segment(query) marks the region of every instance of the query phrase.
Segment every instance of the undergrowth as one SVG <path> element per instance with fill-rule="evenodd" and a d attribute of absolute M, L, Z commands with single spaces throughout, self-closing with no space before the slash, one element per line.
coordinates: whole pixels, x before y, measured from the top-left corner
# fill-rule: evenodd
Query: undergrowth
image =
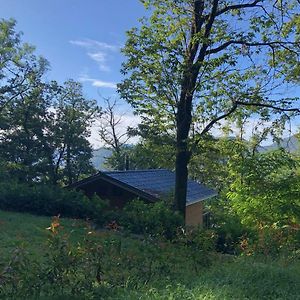
<path fill-rule="evenodd" d="M 0 298 L 5 299 L 147 299 L 299 299 L 300 265 L 296 252 L 294 256 L 279 257 L 247 255 L 241 256 L 224 255 L 213 252 L 215 237 L 212 231 L 179 232 L 173 241 L 143 236 L 125 236 L 121 233 L 105 230 L 95 231 L 87 222 L 55 218 L 50 222 L 50 218 L 35 217 L 24 214 L 5 213 L 0 211 L 1 240 L 0 277 Z M 9 248 L 6 244 L 8 235 L 15 235 L 15 241 L 11 238 Z M 29 239 L 30 243 L 23 243 L 22 238 Z"/>

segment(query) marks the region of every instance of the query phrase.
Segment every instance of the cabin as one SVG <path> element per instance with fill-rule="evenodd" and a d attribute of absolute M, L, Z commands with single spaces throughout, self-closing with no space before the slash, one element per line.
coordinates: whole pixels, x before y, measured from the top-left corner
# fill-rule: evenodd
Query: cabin
<path fill-rule="evenodd" d="M 70 187 L 78 190 L 82 190 L 87 196 L 91 196 L 96 193 L 100 198 L 109 200 L 112 207 L 122 208 L 128 201 L 138 198 L 149 203 L 170 198 L 174 192 L 175 184 L 175 173 L 165 169 L 153 169 L 149 170 L 139 170 L 117 171 L 102 171 L 94 175 L 72 184 Z M 186 209 L 186 226 L 197 226 L 203 224 L 203 201 L 218 195 L 215 191 L 198 182 L 188 179 Z"/>

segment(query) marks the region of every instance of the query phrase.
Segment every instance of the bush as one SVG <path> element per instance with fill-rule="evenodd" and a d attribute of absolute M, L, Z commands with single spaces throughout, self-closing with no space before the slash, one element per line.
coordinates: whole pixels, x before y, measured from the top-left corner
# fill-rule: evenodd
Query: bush
<path fill-rule="evenodd" d="M 192 228 L 187 228 L 186 230 L 182 230 L 178 231 L 176 236 L 173 242 L 178 245 L 185 248 L 185 253 L 191 257 L 194 263 L 193 267 L 195 268 L 196 274 L 199 270 L 199 267 L 208 266 L 212 263 L 213 256 L 211 255 L 216 249 L 216 243 L 217 237 L 216 233 L 212 230 L 203 229 L 202 227 L 196 227 Z"/>
<path fill-rule="evenodd" d="M 259 255 L 275 257 L 278 256 L 293 256 L 294 253 L 296 253 L 300 246 L 299 231 L 298 226 L 296 227 L 289 225 L 283 226 L 279 226 L 275 223 L 270 226 L 268 225 L 261 225 L 257 231 L 257 234 L 253 240 L 244 240 L 244 252 L 249 255 Z"/>
<path fill-rule="evenodd" d="M 33 213 L 39 215 L 47 215 L 49 216 L 60 215 L 64 217 L 81 218 L 88 218 L 96 220 L 100 224 L 104 222 L 104 212 L 107 204 L 97 196 L 94 196 L 90 199 L 81 193 L 74 190 L 67 190 L 60 187 L 41 184 L 30 185 L 16 182 L 4 182 L 0 184 L 0 209 L 12 211 Z"/>
<path fill-rule="evenodd" d="M 141 234 L 162 235 L 168 238 L 174 237 L 176 234 L 177 228 L 183 225 L 183 219 L 178 212 L 173 211 L 162 201 L 154 203 L 145 203 L 139 200 L 133 200 L 125 206 L 122 212 L 120 220 L 121 225 L 126 229 L 132 232 L 137 234 Z"/>
<path fill-rule="evenodd" d="M 231 210 L 230 203 L 222 198 L 220 198 L 215 201 L 211 201 L 209 208 L 211 215 L 211 228 L 215 231 L 217 235 L 216 246 L 216 250 L 223 253 L 230 254 L 239 254 L 241 251 L 240 242 L 246 237 L 252 236 L 253 232 L 249 228 L 242 224 L 240 219 L 238 215 Z"/>
<path fill-rule="evenodd" d="M 11 253 L 11 259 L 5 260 L 0 256 L 0 298 L 9 299 L 69 299 L 73 296 L 77 299 L 131 299 L 136 297 L 118 297 L 116 291 L 125 292 L 131 289 L 137 289 L 150 283 L 162 282 L 166 285 L 173 281 L 194 278 L 199 275 L 199 271 L 211 261 L 210 257 L 204 256 L 210 248 L 210 236 L 204 231 L 180 232 L 177 240 L 171 241 L 162 241 L 149 237 L 142 239 L 123 238 L 118 234 L 93 231 L 85 226 L 82 236 L 73 241 L 75 230 L 66 230 L 67 226 L 61 226 L 60 222 L 66 222 L 55 216 L 47 229 L 48 231 L 47 246 L 38 258 L 30 255 L 29 251 L 22 244 Z"/>

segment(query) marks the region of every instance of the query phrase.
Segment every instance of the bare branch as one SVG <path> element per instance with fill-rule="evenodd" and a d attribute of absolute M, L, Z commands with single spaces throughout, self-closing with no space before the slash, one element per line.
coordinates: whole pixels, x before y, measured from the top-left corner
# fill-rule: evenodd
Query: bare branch
<path fill-rule="evenodd" d="M 105 103 L 105 107 L 102 115 L 100 119 L 100 126 L 99 133 L 100 137 L 104 142 L 108 146 L 115 150 L 117 152 L 121 152 L 121 147 L 127 143 L 130 138 L 127 134 L 127 131 L 123 133 L 123 130 L 120 130 L 123 119 L 124 114 L 119 115 L 116 110 L 118 104 L 116 99 L 106 98 L 102 97 Z"/>

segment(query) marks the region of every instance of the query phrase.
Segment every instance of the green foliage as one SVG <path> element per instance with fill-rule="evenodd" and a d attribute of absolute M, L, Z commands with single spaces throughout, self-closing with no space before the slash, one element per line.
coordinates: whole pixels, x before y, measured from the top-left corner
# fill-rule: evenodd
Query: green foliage
<path fill-rule="evenodd" d="M 175 155 L 174 148 L 169 138 L 163 137 L 155 137 L 155 139 L 149 136 L 141 140 L 135 145 L 129 145 L 121 147 L 120 152 L 113 151 L 112 155 L 106 159 L 105 163 L 107 167 L 116 170 L 125 170 L 127 166 L 130 170 L 148 169 L 161 169 L 159 168 L 173 169 L 174 165 Z"/>
<path fill-rule="evenodd" d="M 46 215 L 50 216 L 59 215 L 66 217 L 81 218 L 89 218 L 94 219 L 97 223 L 101 224 L 105 221 L 104 217 L 105 213 L 104 212 L 107 204 L 96 196 L 94 196 L 90 199 L 85 196 L 81 193 L 76 191 L 63 189 L 59 187 L 39 184 L 35 184 L 31 185 L 14 182 L 2 182 L 0 185 L 0 209 L 21 212 L 28 212 L 40 215 Z"/>
<path fill-rule="evenodd" d="M 0 88 L 0 161 L 6 165 L 6 172 L 12 177 L 24 182 L 47 182 L 52 184 L 63 183 L 71 183 L 77 180 L 83 174 L 89 175 L 94 172 L 90 159 L 92 155 L 92 149 L 88 139 L 90 135 L 90 129 L 94 116 L 100 111 L 95 101 L 86 99 L 83 95 L 81 84 L 72 80 L 68 81 L 61 86 L 56 82 L 45 82 L 44 77 L 48 64 L 45 60 L 34 55 L 34 48 L 21 42 L 21 34 L 15 32 L 15 21 L 0 20 L 0 77 L 1 81 Z"/>
<path fill-rule="evenodd" d="M 227 136 L 216 138 L 212 136 L 206 136 L 206 138 L 202 138 L 200 144 L 194 149 L 194 153 L 192 154 L 189 169 L 190 176 L 211 187 L 221 192 L 228 189 L 233 180 L 231 176 L 231 166 L 228 162 L 232 162 L 233 165 L 240 162 L 244 154 L 251 150 L 247 143 L 236 138 L 231 138 Z"/>
<path fill-rule="evenodd" d="M 87 99 L 83 95 L 82 84 L 69 79 L 65 84 L 52 92 L 57 95 L 53 100 L 53 104 L 56 111 L 56 115 L 51 126 L 53 137 L 52 164 L 56 172 L 57 179 L 62 178 L 64 183 L 70 184 L 78 180 L 80 176 L 92 174 L 94 170 L 90 160 L 92 157 L 92 147 L 88 139 L 91 133 L 90 128 L 93 123 L 94 117 L 98 115 L 99 111 L 96 101 Z"/>
<path fill-rule="evenodd" d="M 285 109 L 298 99 L 271 100 L 269 93 L 276 93 L 276 88 L 271 84 L 270 79 L 276 80 L 279 89 L 287 74 L 298 68 L 297 57 L 299 33 L 299 19 L 298 15 L 299 3 L 292 0 L 290 5 L 273 5 L 273 1 L 264 1 L 261 7 L 241 4 L 241 7 L 235 7 L 236 1 L 218 2 L 215 8 L 213 0 L 201 2 L 178 0 L 174 6 L 174 1 L 167 0 L 159 1 L 142 1 L 148 12 L 147 17 L 141 18 L 139 27 L 132 28 L 127 32 L 128 38 L 123 51 L 126 57 L 122 70 L 126 77 L 118 87 L 122 97 L 129 102 L 142 119 L 142 124 L 150 130 L 171 133 L 175 138 L 175 131 L 178 126 L 179 112 L 190 118 L 191 132 L 185 137 L 191 140 L 191 145 L 209 122 L 230 111 L 236 100 L 243 101 L 247 104 L 252 103 L 271 103 Z M 227 117 L 232 122 L 243 116 L 249 116 L 255 112 L 263 120 L 269 120 L 279 115 L 263 107 L 238 104 L 239 108 Z M 279 42 L 284 41 L 289 47 L 285 47 Z M 188 85 L 184 80 L 190 80 Z M 186 106 L 191 106 L 191 112 Z M 188 149 L 194 151 L 193 146 Z M 274 71 L 271 76 L 270 69 Z"/>
<path fill-rule="evenodd" d="M 214 231 L 210 230 L 203 229 L 204 228 L 200 227 L 196 228 L 189 228 L 185 230 L 178 230 L 177 235 L 175 239 L 175 243 L 180 245 L 186 248 L 186 254 L 190 255 L 195 264 L 194 267 L 196 272 L 200 271 L 198 270 L 199 266 L 209 266 L 212 262 L 213 257 L 209 254 L 216 250 L 216 240 L 217 236 L 216 236 Z"/>
<path fill-rule="evenodd" d="M 297 228 L 299 227 L 299 171 L 298 158 L 293 155 L 282 150 L 260 153 L 251 150 L 247 144 L 243 143 L 237 152 L 233 151 L 231 157 L 226 161 L 227 175 L 227 183 L 220 194 L 220 200 L 213 203 L 209 207 L 212 213 L 212 224 L 218 236 L 217 249 L 227 253 L 238 253 L 243 252 L 250 254 L 278 255 L 285 251 L 293 251 L 295 246 L 299 244 L 299 236 Z"/>
<path fill-rule="evenodd" d="M 299 178 L 298 162 L 292 155 L 281 150 L 245 157 L 242 164 L 237 164 L 231 168 L 236 179 L 231 185 L 228 194 L 229 199 L 234 211 L 238 214 L 244 224 L 251 226 L 267 225 L 271 225 L 275 223 L 279 225 L 286 225 L 299 224 L 300 209 Z"/>
<path fill-rule="evenodd" d="M 109 169 L 116 170 L 120 170 L 133 169 L 132 165 L 131 154 L 132 151 L 135 147 L 135 145 L 123 145 L 118 148 L 118 150 L 112 149 L 112 154 L 108 157 L 105 158 L 105 160 L 104 165 Z"/>
<path fill-rule="evenodd" d="M 140 25 L 128 31 L 128 38 L 123 50 L 126 60 L 121 68 L 125 78 L 118 86 L 121 97 L 125 99 L 141 117 L 142 125 L 150 132 L 165 133 L 174 138 L 173 145 L 176 155 L 176 175 L 175 198 L 176 204 L 183 215 L 185 205 L 187 181 L 187 168 L 192 154 L 197 152 L 198 148 L 213 126 L 224 127 L 222 120 L 227 119 L 231 124 L 253 115 L 264 123 L 285 124 L 291 116 L 298 114 L 298 98 L 291 96 L 279 98 L 278 93 L 282 94 L 282 86 L 290 81 L 289 71 L 285 66 L 298 70 L 299 58 L 296 54 L 299 52 L 299 41 L 298 18 L 299 2 L 284 3 L 270 0 L 248 3 L 232 1 L 192 1 L 151 0 L 142 1 L 149 13 L 148 16 L 140 19 Z M 197 156 L 201 158 L 201 149 Z M 286 109 L 289 114 L 282 114 Z"/>
<path fill-rule="evenodd" d="M 44 58 L 34 55 L 34 47 L 21 41 L 21 33 L 17 33 L 15 30 L 16 21 L 12 19 L 8 20 L 1 19 L 0 22 L 0 81 L 0 127 L 5 126 L 6 122 L 5 116 L 7 105 L 9 105 L 24 92 L 25 92 L 32 86 L 39 82 L 40 78 L 48 68 L 48 63 Z"/>
<path fill-rule="evenodd" d="M 285 256 L 287 257 L 295 255 L 297 256 L 297 252 L 299 249 L 300 244 L 300 240 L 299 227 L 289 226 L 278 226 L 278 224 L 270 225 L 265 225 L 258 228 L 256 236 L 250 238 L 246 238 L 241 241 L 241 247 L 243 251 L 246 255 L 260 255 L 274 257 Z"/>
<path fill-rule="evenodd" d="M 71 183 L 77 180 L 81 174 L 90 174 L 94 171 L 90 161 L 92 154 L 92 149 L 90 144 L 87 139 L 90 134 L 90 127 L 94 115 L 98 110 L 97 106 L 94 101 L 87 100 L 82 95 L 82 85 L 73 81 L 67 81 L 64 86 L 59 86 L 55 81 L 50 84 L 36 83 L 37 87 L 33 87 L 25 93 L 23 93 L 7 106 L 8 119 L 8 123 L 5 129 L 1 134 L 1 141 L 0 145 L 1 153 L 0 159 L 7 161 L 7 171 L 11 170 L 11 175 L 19 180 L 29 182 L 36 181 L 49 182 L 55 184 L 59 182 Z"/>
<path fill-rule="evenodd" d="M 127 204 L 124 208 L 121 213 L 121 218 L 120 222 L 125 228 L 134 233 L 143 234 L 147 234 L 164 236 L 168 238 L 174 237 L 179 227 L 183 225 L 183 220 L 178 213 L 173 211 L 162 201 L 154 203 L 145 203 L 139 200 L 133 200 Z"/>
<path fill-rule="evenodd" d="M 18 230 L 13 231 L 4 223 L 0 235 L 3 236 L 4 232 L 10 230 L 10 235 L 15 238 L 19 236 L 28 237 L 34 236 L 41 231 L 45 234 L 43 239 L 33 242 L 29 246 L 45 250 L 35 257 L 30 255 L 26 247 L 19 246 L 14 251 L 10 251 L 8 260 L 6 253 L 0 257 L 0 297 L 6 299 L 130 299 L 206 299 L 297 299 L 299 294 L 300 265 L 298 260 L 285 258 L 269 259 L 265 257 L 247 257 L 217 256 L 211 252 L 195 261 L 198 249 L 210 249 L 209 243 L 210 233 L 202 231 L 182 232 L 176 243 L 151 239 L 136 239 L 128 236 L 124 237 L 112 232 L 94 231 L 84 224 L 78 224 L 74 228 L 72 220 L 54 218 L 47 231 L 41 221 L 49 223 L 50 219 L 40 220 L 42 218 L 24 216 L 25 226 L 19 226 L 20 215 L 0 212 L 1 222 L 13 219 L 18 225 Z M 73 235 L 80 227 L 85 227 L 74 241 Z M 8 241 L 2 238 L 4 250 Z"/>
<path fill-rule="evenodd" d="M 240 254 L 242 250 L 240 246 L 241 242 L 243 239 L 255 236 L 254 230 L 248 227 L 241 223 L 240 217 L 236 214 L 232 208 L 230 203 L 227 199 L 225 200 L 221 197 L 219 197 L 209 205 L 209 209 L 211 214 L 211 227 L 214 231 L 216 235 L 216 250 L 223 253 L 232 254 Z"/>
<path fill-rule="evenodd" d="M 90 228 L 86 228 L 86 234 L 74 245 L 71 241 L 70 236 L 72 232 L 68 233 L 64 229 L 59 218 L 55 217 L 49 228 L 49 238 L 47 244 L 47 249 L 43 254 L 43 260 L 28 259 L 28 255 L 23 251 L 16 260 L 14 256 L 6 263 L 2 273 L 2 283 L 1 287 L 2 295 L 20 297 L 20 295 L 29 297 L 47 295 L 61 296 L 66 294 L 71 295 L 82 295 L 86 297 L 110 295 L 109 290 L 113 288 L 134 288 L 140 284 L 146 284 L 156 279 L 183 275 L 191 272 L 196 274 L 201 268 L 209 264 L 208 256 L 213 254 L 203 251 L 195 251 L 202 243 L 203 236 L 198 233 L 193 235 L 185 235 L 188 239 L 181 237 L 174 243 L 152 239 L 135 240 L 125 239 L 107 232 L 93 232 Z M 201 259 L 194 261 L 195 257 L 201 253 Z M 25 270 L 30 273 L 25 281 Z M 6 273 L 9 269 L 10 276 Z M 193 242 L 193 247 L 189 246 Z"/>

